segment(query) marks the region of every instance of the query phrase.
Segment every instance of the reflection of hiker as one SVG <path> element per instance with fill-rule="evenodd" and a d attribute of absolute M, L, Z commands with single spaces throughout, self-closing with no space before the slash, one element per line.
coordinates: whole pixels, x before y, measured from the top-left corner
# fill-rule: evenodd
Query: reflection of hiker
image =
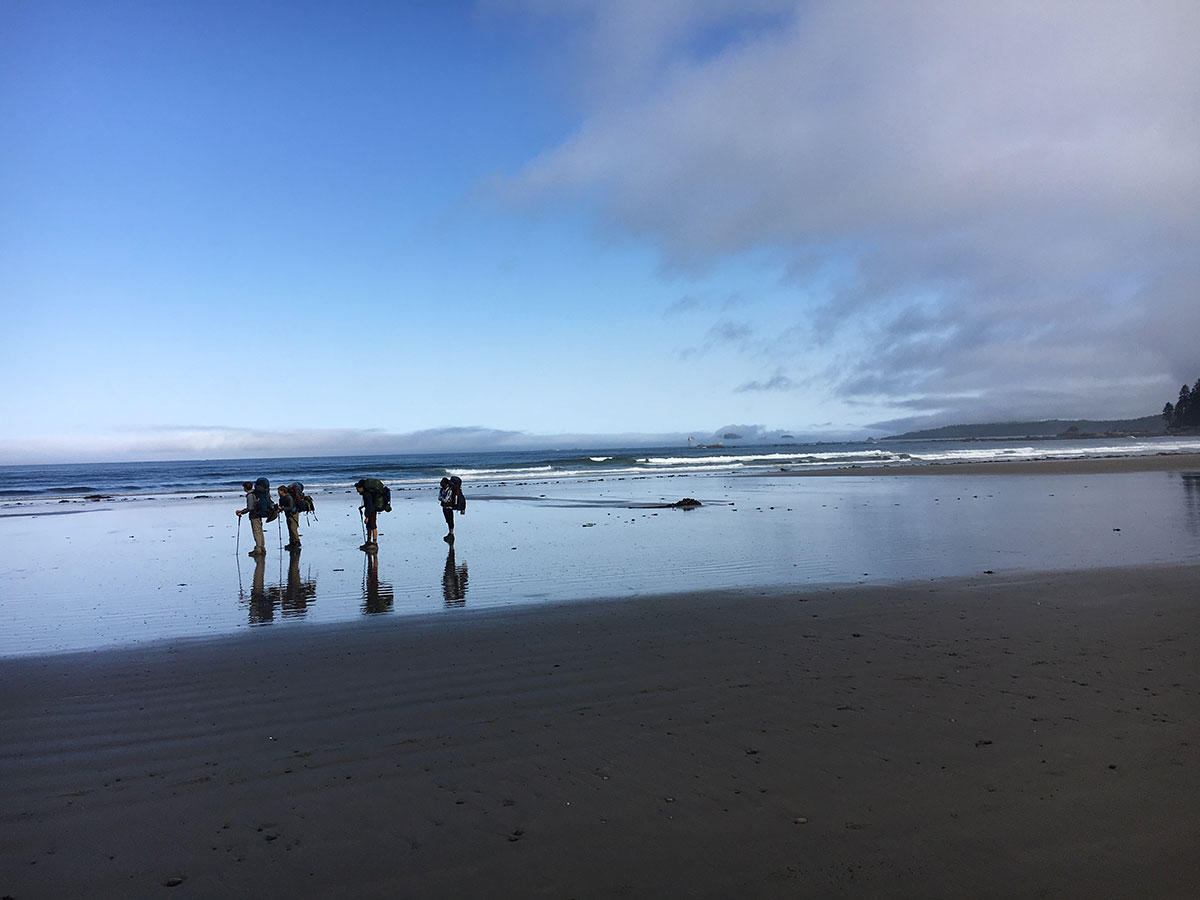
<path fill-rule="evenodd" d="M 452 608 L 465 606 L 465 596 L 468 585 L 468 571 L 467 564 L 456 565 L 454 548 L 452 544 L 448 551 L 443 576 L 443 591 L 446 608 Z"/>
<path fill-rule="evenodd" d="M 359 479 L 354 486 L 364 499 L 363 505 L 359 507 L 365 513 L 365 542 L 359 549 L 370 552 L 376 550 L 378 546 L 377 523 L 377 513 L 381 511 L 390 511 L 390 489 L 377 478 Z"/>
<path fill-rule="evenodd" d="M 367 615 L 373 615 L 390 611 L 393 607 L 394 597 L 393 586 L 388 583 L 379 581 L 378 560 L 377 554 L 369 553 L 366 558 L 367 567 L 364 577 L 363 594 L 364 598 L 363 613 Z"/>
<path fill-rule="evenodd" d="M 278 490 L 279 500 L 279 506 L 285 517 L 289 534 L 289 543 L 283 547 L 286 551 L 299 552 L 301 547 L 299 528 L 299 512 L 295 498 L 287 486 L 280 486 Z"/>
<path fill-rule="evenodd" d="M 456 510 L 465 515 L 466 501 L 462 489 L 462 481 L 457 475 L 441 479 L 438 499 L 449 531 L 443 540 L 451 544 L 454 539 L 454 514 Z"/>
<path fill-rule="evenodd" d="M 245 514 L 249 514 L 256 547 L 247 554 L 252 557 L 265 556 L 266 552 L 262 521 L 274 521 L 278 514 L 278 510 L 270 496 L 268 479 L 260 478 L 252 485 L 248 482 L 243 482 L 243 488 L 246 492 L 246 507 L 237 511 L 239 518 Z"/>
<path fill-rule="evenodd" d="M 303 580 L 300 571 L 300 556 L 299 552 L 292 552 L 290 556 L 286 587 L 283 593 L 281 605 L 285 617 L 292 616 L 298 617 L 305 614 L 309 599 L 315 598 L 316 590 L 315 580 Z"/>
<path fill-rule="evenodd" d="M 249 608 L 249 621 L 250 625 L 270 623 L 274 617 L 274 602 L 265 588 L 265 551 L 257 556 L 250 595 Z"/>

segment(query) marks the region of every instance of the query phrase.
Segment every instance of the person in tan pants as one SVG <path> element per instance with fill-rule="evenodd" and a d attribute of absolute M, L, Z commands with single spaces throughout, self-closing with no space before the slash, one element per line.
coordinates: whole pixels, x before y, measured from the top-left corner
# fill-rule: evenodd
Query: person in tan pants
<path fill-rule="evenodd" d="M 253 484 L 249 482 L 243 482 L 242 486 L 246 493 L 246 507 L 236 511 L 238 518 L 249 513 L 255 547 L 247 554 L 252 557 L 266 556 L 262 514 L 258 512 L 257 498 L 255 497 Z"/>
<path fill-rule="evenodd" d="M 301 547 L 299 528 L 299 513 L 294 496 L 286 486 L 280 486 L 278 490 L 279 500 L 279 507 L 285 516 L 289 534 L 289 543 L 282 549 L 298 553 Z"/>

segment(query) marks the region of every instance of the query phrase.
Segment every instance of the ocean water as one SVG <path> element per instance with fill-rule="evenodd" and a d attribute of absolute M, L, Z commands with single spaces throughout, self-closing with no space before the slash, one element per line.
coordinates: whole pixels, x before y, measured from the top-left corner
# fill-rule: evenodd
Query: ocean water
<path fill-rule="evenodd" d="M 413 616 L 466 616 L 481 610 L 716 588 L 806 589 L 838 584 L 893 583 L 940 577 L 1200 561 L 1200 472 L 1140 472 L 1099 475 L 998 475 L 940 474 L 902 478 L 871 471 L 900 455 L 867 444 L 804 448 L 741 448 L 699 452 L 668 449 L 402 457 L 7 467 L 0 510 L 0 656 L 55 653 L 251 633 L 265 640 L 285 629 Z M 267 558 L 250 560 L 250 528 L 233 513 L 242 503 L 240 481 L 261 475 L 277 483 L 302 479 L 316 500 L 316 515 L 302 519 L 303 551 L 289 555 L 282 521 L 267 525 Z M 1058 455 L 1181 452 L 1198 446 L 1159 441 L 1056 443 L 906 447 L 903 453 L 921 462 Z M 364 538 L 353 480 L 379 474 L 393 487 L 393 513 L 381 515 L 379 554 L 369 557 L 357 548 Z M 469 500 L 467 515 L 458 517 L 454 545 L 446 544 L 435 482 L 447 470 L 463 475 Z M 861 473 L 810 479 L 771 472 L 831 464 L 861 465 Z M 687 496 L 703 504 L 690 512 L 668 505 Z"/>
<path fill-rule="evenodd" d="M 879 467 L 888 465 L 1126 456 L 1200 451 L 1200 438 L 1187 438 L 1123 438 L 1083 440 L 911 441 L 794 444 L 763 446 L 614 448 L 482 452 L 428 455 L 352 456 L 0 466 L 0 502 L 36 499 L 165 494 L 190 494 L 237 491 L 243 481 L 266 477 L 274 485 L 302 481 L 308 490 L 345 488 L 363 477 L 379 477 L 394 488 L 427 484 L 454 473 L 468 483 L 490 487 L 524 481 L 702 474 L 742 474 L 844 467 Z"/>

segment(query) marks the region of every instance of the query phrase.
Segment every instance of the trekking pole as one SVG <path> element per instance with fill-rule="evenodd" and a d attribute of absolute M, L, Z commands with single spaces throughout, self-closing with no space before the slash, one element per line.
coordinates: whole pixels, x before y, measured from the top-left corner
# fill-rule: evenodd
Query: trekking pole
<path fill-rule="evenodd" d="M 360 524 L 362 529 L 363 539 L 365 543 L 366 537 L 365 518 L 363 510 L 363 507 L 359 506 L 360 518 Z"/>
<path fill-rule="evenodd" d="M 235 543 L 235 561 L 238 569 L 239 591 L 239 600 L 244 599 L 244 590 L 242 580 L 240 556 L 240 527 L 242 518 L 239 514 L 238 518 L 237 537 Z"/>

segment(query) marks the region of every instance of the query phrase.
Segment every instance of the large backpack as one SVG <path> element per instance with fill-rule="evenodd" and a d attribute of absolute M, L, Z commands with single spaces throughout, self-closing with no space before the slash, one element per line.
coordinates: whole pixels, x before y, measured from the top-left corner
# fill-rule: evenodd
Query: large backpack
<path fill-rule="evenodd" d="M 451 476 L 450 481 L 453 492 L 454 505 L 454 509 L 465 515 L 466 507 L 466 500 L 465 495 L 462 490 L 462 479 L 458 476 Z"/>
<path fill-rule="evenodd" d="M 288 490 L 295 502 L 295 509 L 299 512 L 315 513 L 315 506 L 312 497 L 304 493 L 304 487 L 303 483 L 297 482 L 290 485 Z"/>
<path fill-rule="evenodd" d="M 278 517 L 279 511 L 278 507 L 271 496 L 269 481 L 265 478 L 258 478 L 255 483 L 253 493 L 255 500 L 255 513 L 266 522 L 274 521 Z"/>
<path fill-rule="evenodd" d="M 392 512 L 390 502 L 390 488 L 377 479 L 370 478 L 363 480 L 364 495 L 370 494 L 375 512 Z"/>

